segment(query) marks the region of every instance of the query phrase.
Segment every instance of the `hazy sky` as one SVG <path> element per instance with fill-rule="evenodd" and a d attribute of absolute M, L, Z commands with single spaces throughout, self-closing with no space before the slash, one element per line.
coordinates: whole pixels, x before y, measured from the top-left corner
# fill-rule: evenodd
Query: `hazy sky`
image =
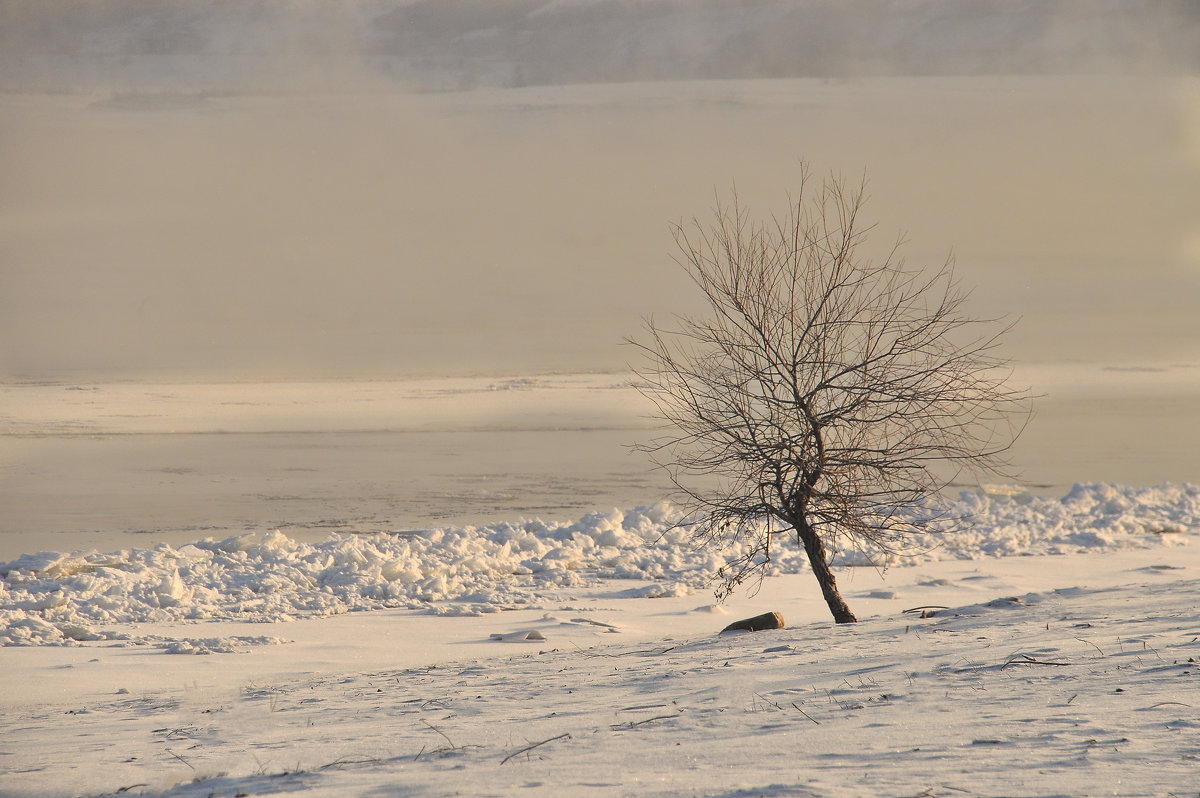
<path fill-rule="evenodd" d="M 742 198 L 765 213 L 785 202 L 805 158 L 816 171 L 868 176 L 879 245 L 907 230 L 909 261 L 941 261 L 952 251 L 981 311 L 1022 317 L 1011 346 L 1018 359 L 1130 361 L 1200 359 L 1200 329 L 1194 309 L 1200 286 L 1200 93 L 1195 79 L 1112 75 L 1073 78 L 909 77 L 554 86 L 413 95 L 365 79 L 319 95 L 207 94 L 185 80 L 171 93 L 92 88 L 84 94 L 0 94 L 0 377 L 143 376 L 332 376 L 619 369 L 632 354 L 619 343 L 646 315 L 691 310 L 695 299 L 671 259 L 670 221 L 707 212 L 716 193 L 737 185 Z"/>

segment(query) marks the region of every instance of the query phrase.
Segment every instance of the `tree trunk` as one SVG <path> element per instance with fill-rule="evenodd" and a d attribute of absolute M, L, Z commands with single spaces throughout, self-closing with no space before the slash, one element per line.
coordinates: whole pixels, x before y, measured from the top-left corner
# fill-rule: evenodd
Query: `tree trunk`
<path fill-rule="evenodd" d="M 816 531 L 801 517 L 795 528 L 805 548 L 810 564 L 822 591 L 823 595 L 836 623 L 856 623 L 857 619 L 841 596 L 834 576 L 828 565 L 826 548 Z"/>

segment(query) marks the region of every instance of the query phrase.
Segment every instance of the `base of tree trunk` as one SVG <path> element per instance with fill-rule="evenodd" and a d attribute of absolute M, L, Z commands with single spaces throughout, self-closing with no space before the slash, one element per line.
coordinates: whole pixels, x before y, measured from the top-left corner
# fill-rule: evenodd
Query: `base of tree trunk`
<path fill-rule="evenodd" d="M 782 615 L 777 612 L 771 612 L 732 623 L 723 629 L 722 633 L 733 631 L 759 631 L 783 628 L 785 624 Z"/>
<path fill-rule="evenodd" d="M 829 566 L 826 549 L 817 532 L 801 517 L 795 528 L 806 550 L 812 571 L 820 586 L 824 598 L 837 624 L 856 623 L 857 619 L 841 596 L 833 573 Z"/>

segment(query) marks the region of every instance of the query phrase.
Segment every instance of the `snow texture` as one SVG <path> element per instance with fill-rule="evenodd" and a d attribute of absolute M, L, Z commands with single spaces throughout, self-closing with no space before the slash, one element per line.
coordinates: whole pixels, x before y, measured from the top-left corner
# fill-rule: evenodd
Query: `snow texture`
<path fill-rule="evenodd" d="M 537 605 L 555 591 L 634 580 L 644 584 L 614 593 L 623 598 L 678 596 L 704 589 L 732 550 L 699 549 L 691 545 L 690 527 L 673 506 L 663 503 L 631 510 L 589 514 L 572 523 L 550 524 L 538 521 L 360 536 L 336 534 L 315 545 L 296 541 L 279 532 L 115 552 L 37 553 L 0 565 L 0 642 L 4 645 L 73 645 L 96 640 L 123 641 L 130 645 L 163 643 L 128 631 L 122 625 L 153 622 L 241 620 L 267 623 L 385 608 L 423 609 L 443 615 L 472 615 Z M 908 555 L 844 550 L 835 557 L 835 566 L 878 566 L 1011 555 L 1061 554 L 1181 545 L 1200 527 L 1200 487 L 1167 485 L 1144 489 L 1102 484 L 1076 485 L 1065 497 L 1053 501 L 1001 486 L 964 492 L 946 508 L 944 530 L 921 537 Z M 165 650 L 176 653 L 216 651 L 279 642 L 274 638 L 245 638 L 234 641 L 167 641 Z M 798 573 L 806 568 L 802 549 L 781 545 L 768 574 Z"/>
<path fill-rule="evenodd" d="M 202 676 L 191 666 L 213 658 L 188 658 L 175 678 L 187 688 L 144 685 L 102 693 L 88 673 L 111 653 L 94 647 L 57 676 L 93 688 L 46 703 L 7 701 L 0 713 L 6 731 L 0 777 L 6 795 L 125 794 L 199 798 L 250 795 L 619 795 L 806 796 L 1191 794 L 1196 786 L 1200 721 L 1196 689 L 1200 639 L 1200 587 L 1195 563 L 1166 566 L 1145 550 L 1073 559 L 1075 576 L 1104 585 L 1000 594 L 1004 559 L 991 560 L 987 574 L 971 573 L 962 561 L 939 562 L 936 591 L 961 597 L 977 591 L 994 597 L 934 611 L 894 610 L 845 627 L 814 619 L 769 632 L 662 636 L 648 642 L 575 643 L 589 619 L 539 618 L 536 627 L 493 636 L 494 655 L 407 667 L 358 664 L 362 646 L 334 651 L 341 668 L 280 678 L 240 679 L 228 669 Z M 1047 570 L 1062 574 L 1067 558 L 1044 556 L 1019 559 Z M 38 657 L 75 651 L 43 648 L 7 652 Z M 1128 558 L 1114 580 L 1101 574 L 1107 564 Z M 667 612 L 677 628 L 696 612 Z M 487 618 L 453 618 L 460 631 Z M 892 584 L 915 599 L 919 583 Z M 332 626 L 357 619 L 345 616 L 321 622 Z"/>

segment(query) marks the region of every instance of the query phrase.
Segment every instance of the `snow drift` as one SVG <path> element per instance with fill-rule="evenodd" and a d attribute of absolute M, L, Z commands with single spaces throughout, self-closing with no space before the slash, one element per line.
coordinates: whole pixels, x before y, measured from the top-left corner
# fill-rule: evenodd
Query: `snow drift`
<path fill-rule="evenodd" d="M 689 525 L 676 507 L 662 503 L 630 510 L 589 514 L 572 523 L 523 522 L 366 535 L 336 534 L 315 545 L 296 541 L 279 532 L 120 552 L 32 553 L 0 566 L 0 643 L 7 645 L 69 645 L 96 639 L 148 642 L 114 625 L 149 622 L 232 620 L 271 622 L 384 608 L 424 608 L 439 614 L 472 615 L 519 607 L 536 607 L 554 592 L 634 579 L 636 585 L 615 595 L 633 597 L 680 595 L 705 587 L 731 551 L 691 547 Z M 1062 499 L 1049 500 L 1004 487 L 964 491 L 946 510 L 956 520 L 918 542 L 916 552 L 905 556 L 843 550 L 834 560 L 840 566 L 884 566 L 937 560 L 1036 554 L 1056 554 L 1185 544 L 1200 527 L 1200 486 L 1169 484 L 1143 489 L 1103 484 L 1078 484 Z M 781 546 L 771 570 L 772 574 L 795 573 L 806 567 L 801 549 Z M 279 642 L 273 638 L 245 638 L 243 644 Z"/>

